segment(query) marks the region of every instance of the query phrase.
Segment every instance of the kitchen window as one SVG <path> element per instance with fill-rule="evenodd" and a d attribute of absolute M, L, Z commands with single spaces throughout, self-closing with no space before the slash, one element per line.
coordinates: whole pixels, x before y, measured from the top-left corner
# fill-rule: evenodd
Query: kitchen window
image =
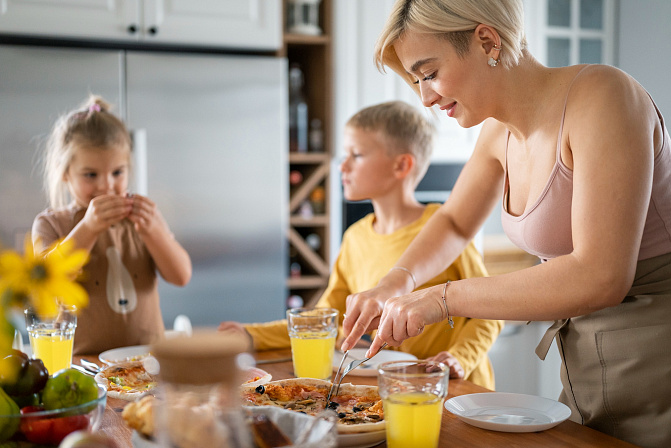
<path fill-rule="evenodd" d="M 614 65 L 616 0 L 547 0 L 538 2 L 526 0 L 525 4 L 531 51 L 540 61 L 550 67 L 557 67 L 581 64 L 605 64 Z"/>

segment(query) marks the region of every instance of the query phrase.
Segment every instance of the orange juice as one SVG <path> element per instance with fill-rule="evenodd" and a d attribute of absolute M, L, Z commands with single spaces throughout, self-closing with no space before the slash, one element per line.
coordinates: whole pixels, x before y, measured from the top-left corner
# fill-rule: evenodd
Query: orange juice
<path fill-rule="evenodd" d="M 332 361 L 335 347 L 336 331 L 324 331 L 322 332 L 298 332 L 290 334 L 294 372 L 295 377 L 305 377 L 321 379 L 330 379 L 332 368 Z"/>
<path fill-rule="evenodd" d="M 428 448 L 437 447 L 440 429 L 443 405 L 443 399 L 433 394 L 422 392 L 410 392 L 406 393 L 393 393 L 383 400 L 383 404 L 386 423 L 387 447 L 392 448 L 400 448 L 417 447 Z"/>
<path fill-rule="evenodd" d="M 38 358 L 42 360 L 50 375 L 62 369 L 70 367 L 72 358 L 74 337 L 74 327 L 64 331 L 44 328 L 38 328 L 36 329 L 29 329 L 30 344 L 34 358 Z"/>

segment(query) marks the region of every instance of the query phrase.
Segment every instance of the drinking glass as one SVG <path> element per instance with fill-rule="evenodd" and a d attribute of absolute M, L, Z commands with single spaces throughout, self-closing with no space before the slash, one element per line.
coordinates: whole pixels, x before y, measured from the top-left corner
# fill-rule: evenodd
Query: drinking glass
<path fill-rule="evenodd" d="M 299 377 L 307 377 L 321 379 L 330 379 L 337 332 L 338 310 L 331 308 L 317 308 L 313 309 L 301 308 L 295 308 L 287 310 L 288 330 L 291 342 L 294 376 Z"/>
<path fill-rule="evenodd" d="M 383 363 L 378 366 L 378 383 L 379 393 L 383 401 L 386 428 L 387 446 L 391 448 L 421 447 L 426 448 L 434 448 L 438 446 L 443 407 L 443 403 L 448 391 L 449 369 L 444 363 L 422 360 L 412 361 L 395 361 Z"/>
<path fill-rule="evenodd" d="M 62 369 L 69 368 L 72 360 L 74 336 L 77 320 L 74 309 L 60 307 L 57 315 L 49 318 L 42 318 L 33 311 L 29 309 L 25 311 L 26 324 L 33 358 L 38 358 L 42 360 L 50 375 Z"/>

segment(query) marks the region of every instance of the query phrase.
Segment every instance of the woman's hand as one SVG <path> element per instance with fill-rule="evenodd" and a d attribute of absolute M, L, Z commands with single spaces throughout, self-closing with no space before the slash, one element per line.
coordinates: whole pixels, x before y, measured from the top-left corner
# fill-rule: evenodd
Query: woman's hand
<path fill-rule="evenodd" d="M 377 328 L 386 300 L 396 294 L 392 288 L 381 286 L 376 286 L 375 288 L 359 293 L 354 294 L 347 296 L 346 303 L 346 313 L 343 322 L 343 334 L 347 335 L 342 344 L 341 348 L 342 352 L 353 348 L 364 334 Z"/>
<path fill-rule="evenodd" d="M 364 334 L 378 327 L 385 303 L 389 298 L 401 295 L 411 290 L 416 286 L 414 278 L 401 270 L 392 270 L 380 280 L 377 286 L 369 290 L 347 296 L 346 303 L 346 313 L 343 322 L 343 334 L 347 335 L 341 347 L 343 351 L 353 348 Z"/>
<path fill-rule="evenodd" d="M 447 351 L 442 351 L 436 355 L 427 359 L 427 361 L 441 362 L 445 364 L 449 367 L 449 377 L 453 379 L 463 379 L 465 375 L 465 372 L 459 361 L 451 354 Z"/>
<path fill-rule="evenodd" d="M 82 220 L 84 225 L 93 233 L 97 235 L 109 228 L 111 226 L 120 222 L 130 214 L 133 206 L 133 201 L 129 198 L 116 195 L 103 195 L 95 197 L 91 200 L 88 206 L 84 217 Z"/>
<path fill-rule="evenodd" d="M 419 290 L 407 295 L 392 298 L 386 301 L 379 322 L 378 331 L 366 356 L 376 353 L 385 342 L 392 346 L 399 346 L 404 340 L 422 333 L 426 325 L 438 322 L 447 317 L 441 298 L 444 285 L 438 285 L 433 287 Z"/>

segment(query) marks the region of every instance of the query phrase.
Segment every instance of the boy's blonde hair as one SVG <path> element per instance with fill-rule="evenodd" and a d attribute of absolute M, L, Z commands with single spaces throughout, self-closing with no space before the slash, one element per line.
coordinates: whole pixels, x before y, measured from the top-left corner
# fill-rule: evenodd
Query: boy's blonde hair
<path fill-rule="evenodd" d="M 476 27 L 480 24 L 486 24 L 496 29 L 501 38 L 502 49 L 499 57 L 502 65 L 507 68 L 517 65 L 527 45 L 524 30 L 524 13 L 522 0 L 397 0 L 376 43 L 374 54 L 375 65 L 384 73 L 384 66 L 388 66 L 402 77 L 418 93 L 418 87 L 412 78 L 401 65 L 393 45 L 408 31 L 440 36 L 451 43 L 460 57 L 468 53 L 470 40 Z"/>
<path fill-rule="evenodd" d="M 419 109 L 402 101 L 391 101 L 363 108 L 347 121 L 346 126 L 368 131 L 380 131 L 388 141 L 387 149 L 390 155 L 397 155 L 408 153 L 415 157 L 415 166 L 413 174 L 416 186 L 422 178 L 428 168 L 433 148 L 433 142 L 435 131 L 435 127 Z"/>
<path fill-rule="evenodd" d="M 111 106 L 99 96 L 91 95 L 80 107 L 59 117 L 55 123 L 46 144 L 44 166 L 44 176 L 45 188 L 51 208 L 59 208 L 68 204 L 69 191 L 64 178 L 76 150 L 83 147 L 101 149 L 125 147 L 131 152 L 131 140 L 129 132 L 121 120 L 110 112 Z"/>

